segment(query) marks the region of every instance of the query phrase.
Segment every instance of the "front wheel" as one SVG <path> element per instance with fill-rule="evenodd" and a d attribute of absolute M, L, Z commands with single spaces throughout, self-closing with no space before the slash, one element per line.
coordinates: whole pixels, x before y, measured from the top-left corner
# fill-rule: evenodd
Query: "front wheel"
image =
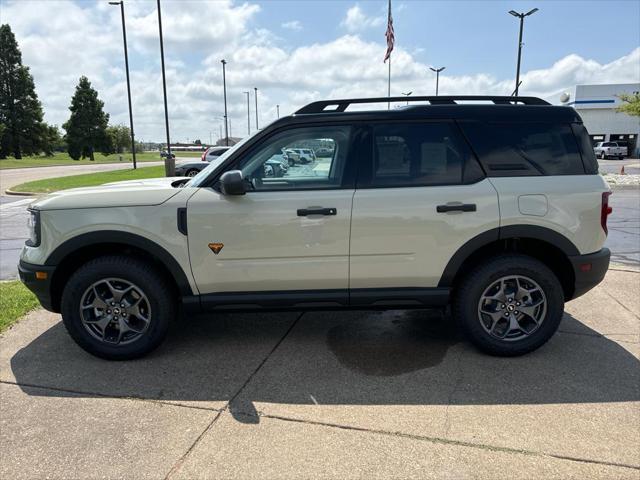
<path fill-rule="evenodd" d="M 523 255 L 512 254 L 491 259 L 475 268 L 464 278 L 455 292 L 453 308 L 454 315 L 473 344 L 486 353 L 499 356 L 514 356 L 526 354 L 538 348 L 548 341 L 558 328 L 562 318 L 564 307 L 563 289 L 554 273 L 545 265 L 536 259 Z"/>
<path fill-rule="evenodd" d="M 143 356 L 159 346 L 166 336 L 170 321 L 175 315 L 175 301 L 171 289 L 161 273 L 148 264 L 135 258 L 116 255 L 97 258 L 84 265 L 71 276 L 63 291 L 61 308 L 64 326 L 78 345 L 93 355 L 110 360 L 126 360 Z"/>
<path fill-rule="evenodd" d="M 602 160 L 606 159 L 606 155 L 605 152 L 601 152 L 600 157 L 600 159 L 604 159 Z"/>
<path fill-rule="evenodd" d="M 199 170 L 195 169 L 191 169 L 187 171 L 186 174 L 187 177 L 195 177 L 199 172 Z"/>

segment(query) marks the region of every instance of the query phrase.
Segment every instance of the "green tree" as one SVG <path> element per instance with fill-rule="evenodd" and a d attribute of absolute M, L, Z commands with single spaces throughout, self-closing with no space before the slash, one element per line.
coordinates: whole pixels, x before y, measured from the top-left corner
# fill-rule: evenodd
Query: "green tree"
<path fill-rule="evenodd" d="M 623 103 L 617 110 L 628 114 L 632 116 L 640 116 L 640 92 L 635 92 L 632 94 L 622 94 L 618 96 Z"/>
<path fill-rule="evenodd" d="M 117 125 L 113 126 L 110 126 L 106 129 L 109 136 L 113 152 L 118 154 L 122 153 L 126 150 L 130 150 L 131 146 L 131 135 L 129 127 L 122 125 Z"/>
<path fill-rule="evenodd" d="M 71 112 L 70 118 L 63 126 L 66 132 L 65 138 L 69 155 L 75 160 L 87 157 L 94 161 L 94 151 L 99 151 L 107 155 L 111 149 L 111 143 L 107 131 L 109 115 L 103 111 L 104 103 L 98 97 L 98 92 L 91 85 L 87 77 L 81 76 L 69 108 Z"/>
<path fill-rule="evenodd" d="M 66 145 L 57 125 L 51 125 L 45 124 L 45 132 L 43 146 L 43 150 L 44 154 L 48 156 L 52 156 L 54 152 L 61 152 L 66 149 Z"/>
<path fill-rule="evenodd" d="M 18 159 L 24 155 L 38 154 L 43 148 L 46 127 L 43 121 L 43 113 L 41 104 L 36 94 L 33 78 L 26 66 L 22 65 L 22 57 L 15 37 L 8 24 L 0 25 L 0 123 L 4 125 L 0 139 L 0 158 L 4 158 L 8 155 L 12 155 Z"/>

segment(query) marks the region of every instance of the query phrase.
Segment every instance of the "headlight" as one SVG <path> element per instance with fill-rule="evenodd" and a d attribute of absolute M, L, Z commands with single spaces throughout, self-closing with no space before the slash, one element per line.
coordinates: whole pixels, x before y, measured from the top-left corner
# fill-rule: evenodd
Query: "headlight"
<path fill-rule="evenodd" d="M 37 247 L 40 245 L 41 237 L 40 210 L 29 210 L 28 224 L 29 234 L 29 238 L 26 242 L 27 245 L 33 247 Z"/>

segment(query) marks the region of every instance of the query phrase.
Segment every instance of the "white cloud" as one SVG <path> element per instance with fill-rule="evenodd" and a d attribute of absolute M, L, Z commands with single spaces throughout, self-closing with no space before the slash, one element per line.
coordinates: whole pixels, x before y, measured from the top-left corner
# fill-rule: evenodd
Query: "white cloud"
<path fill-rule="evenodd" d="M 216 136 L 223 110 L 221 58 L 227 59 L 227 97 L 233 135 L 244 135 L 246 131 L 246 97 L 242 92 L 251 90 L 251 122 L 254 129 L 253 87 L 259 87 L 260 126 L 276 119 L 276 104 L 280 105 L 281 116 L 289 114 L 310 101 L 326 98 L 385 96 L 387 89 L 387 67 L 382 61 L 385 50 L 384 37 L 378 42 L 366 41 L 356 34 L 343 35 L 327 42 L 288 46 L 272 32 L 252 25 L 259 8 L 249 3 L 237 4 L 225 1 L 215 4 L 215 16 L 208 2 L 195 2 L 172 19 L 182 2 L 163 2 L 169 112 L 172 139 L 183 141 L 198 138 L 208 142 L 210 130 Z M 128 123 L 120 18 L 117 8 L 104 3 L 45 2 L 11 2 L 2 4 L 2 21 L 10 24 L 22 50 L 24 63 L 31 67 L 47 121 L 60 125 L 67 120 L 69 102 L 79 76 L 87 75 L 99 92 L 113 123 Z M 157 15 L 154 2 L 128 2 L 126 6 L 135 130 L 139 139 L 162 141 L 164 134 L 164 119 L 157 33 Z M 640 47 L 606 64 L 572 54 L 560 59 L 547 68 L 523 72 L 521 93 L 545 97 L 576 84 L 640 82 Z M 398 45 L 394 51 L 392 77 L 392 94 L 411 91 L 416 95 L 431 95 L 435 89 L 435 75 L 410 52 Z M 445 94 L 511 94 L 513 78 L 498 78 L 489 71 L 471 75 L 451 75 L 448 69 L 440 77 L 440 93 Z M 220 25 L 231 20 L 235 25 Z"/>
<path fill-rule="evenodd" d="M 349 8 L 344 19 L 342 20 L 341 25 L 346 28 L 350 32 L 358 32 L 373 27 L 377 27 L 383 25 L 385 21 L 385 18 L 380 16 L 370 16 L 366 15 L 360 6 L 357 4 L 350 8 Z"/>
<path fill-rule="evenodd" d="M 293 20 L 291 21 L 285 22 L 281 24 L 281 27 L 287 29 L 295 31 L 300 31 L 304 28 L 303 27 L 301 22 L 297 20 Z"/>

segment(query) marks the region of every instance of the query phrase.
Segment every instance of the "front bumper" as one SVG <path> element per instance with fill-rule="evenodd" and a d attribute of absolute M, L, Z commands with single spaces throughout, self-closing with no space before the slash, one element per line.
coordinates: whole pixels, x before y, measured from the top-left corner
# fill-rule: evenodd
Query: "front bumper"
<path fill-rule="evenodd" d="M 25 286 L 35 294 L 43 308 L 50 311 L 56 311 L 53 306 L 51 289 L 52 281 L 56 266 L 46 266 L 30 264 L 21 260 L 18 266 L 18 270 L 20 279 L 25 285 Z M 40 273 L 40 277 L 43 277 L 42 273 L 46 274 L 46 278 L 36 278 L 36 272 Z"/>
<path fill-rule="evenodd" d="M 602 281 L 608 269 L 610 260 L 610 249 L 604 248 L 599 251 L 591 254 L 572 256 L 568 257 L 573 267 L 575 279 L 574 292 L 571 299 L 579 297 L 594 287 Z"/>

